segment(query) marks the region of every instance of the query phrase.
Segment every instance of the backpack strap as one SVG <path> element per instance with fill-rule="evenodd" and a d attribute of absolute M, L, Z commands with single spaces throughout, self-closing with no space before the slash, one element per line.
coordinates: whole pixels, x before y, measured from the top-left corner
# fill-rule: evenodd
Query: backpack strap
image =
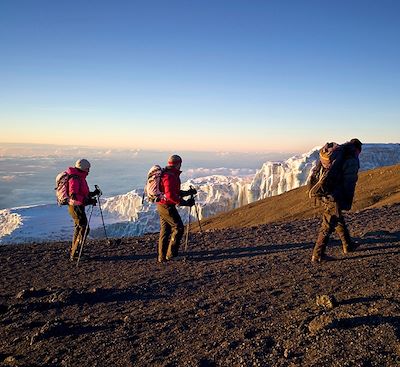
<path fill-rule="evenodd" d="M 70 174 L 72 175 L 68 175 L 68 196 L 72 195 L 69 192 L 69 181 L 72 179 L 77 179 L 79 183 L 79 188 L 81 184 L 81 178 L 80 176 L 75 174 Z"/>
<path fill-rule="evenodd" d="M 328 170 L 327 172 L 326 168 L 325 170 L 323 165 L 321 165 L 318 176 L 318 181 L 310 188 L 309 193 L 309 198 L 316 197 L 315 193 L 319 190 L 323 182 L 326 178 Z"/>

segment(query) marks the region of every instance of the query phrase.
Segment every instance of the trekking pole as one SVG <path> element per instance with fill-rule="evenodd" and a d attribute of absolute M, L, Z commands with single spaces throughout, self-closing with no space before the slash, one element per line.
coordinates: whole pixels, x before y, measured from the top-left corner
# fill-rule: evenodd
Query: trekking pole
<path fill-rule="evenodd" d="M 197 204 L 195 204 L 195 210 L 198 222 L 198 223 L 200 230 L 201 234 L 203 232 L 201 224 L 199 217 Z"/>
<path fill-rule="evenodd" d="M 99 207 L 100 212 L 102 220 L 103 227 L 106 239 L 108 239 L 108 238 L 104 221 L 103 214 L 100 201 L 100 196 L 102 195 L 102 191 L 100 189 L 98 185 L 94 185 L 95 187 L 99 192 L 99 194 L 97 196 Z"/>
<path fill-rule="evenodd" d="M 202 229 L 201 223 L 199 217 L 197 204 L 195 204 L 195 210 L 198 222 L 198 223 L 200 230 L 201 234 L 203 232 Z M 194 188 L 191 184 L 190 187 L 191 189 L 195 189 Z M 193 194 L 191 197 L 194 198 Z"/>
<path fill-rule="evenodd" d="M 188 240 L 189 238 L 190 225 L 191 219 L 191 207 L 189 207 L 188 216 L 188 222 L 186 234 L 185 245 L 185 253 L 187 257 Z"/>
<path fill-rule="evenodd" d="M 89 217 L 85 230 L 84 234 L 80 248 L 79 255 L 77 261 L 76 267 L 78 267 L 79 263 L 82 253 L 84 245 L 85 244 L 88 233 L 89 227 L 90 222 L 93 211 L 93 204 L 92 206 Z"/>

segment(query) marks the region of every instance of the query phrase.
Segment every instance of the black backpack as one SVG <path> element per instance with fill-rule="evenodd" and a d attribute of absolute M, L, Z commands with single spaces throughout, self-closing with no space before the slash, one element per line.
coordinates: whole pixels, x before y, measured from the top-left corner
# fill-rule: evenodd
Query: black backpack
<path fill-rule="evenodd" d="M 320 159 L 311 174 L 308 184 L 308 193 L 310 198 L 316 198 L 320 199 L 328 196 L 332 194 L 337 184 L 341 178 L 343 164 L 346 158 L 346 145 L 341 145 L 331 142 L 333 143 L 326 143 L 323 148 L 320 149 L 319 154 Z"/>

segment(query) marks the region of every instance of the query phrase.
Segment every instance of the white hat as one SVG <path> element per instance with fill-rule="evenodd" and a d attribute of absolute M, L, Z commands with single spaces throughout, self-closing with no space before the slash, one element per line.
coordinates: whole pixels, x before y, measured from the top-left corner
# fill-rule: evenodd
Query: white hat
<path fill-rule="evenodd" d="M 91 166 L 90 162 L 88 160 L 84 159 L 80 159 L 76 161 L 75 166 L 77 168 L 88 173 Z"/>

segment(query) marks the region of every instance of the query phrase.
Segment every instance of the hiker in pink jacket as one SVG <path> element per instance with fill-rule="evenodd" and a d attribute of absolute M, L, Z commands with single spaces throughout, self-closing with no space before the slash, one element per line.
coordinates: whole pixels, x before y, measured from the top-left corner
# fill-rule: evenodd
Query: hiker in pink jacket
<path fill-rule="evenodd" d="M 88 222 L 85 211 L 85 205 L 96 205 L 97 201 L 94 197 L 100 193 L 97 189 L 93 192 L 90 192 L 86 179 L 89 173 L 91 164 L 85 159 L 80 159 L 75 163 L 75 167 L 69 167 L 67 172 L 70 176 L 69 181 L 69 196 L 68 211 L 74 221 L 74 233 L 70 253 L 70 260 L 73 261 L 79 244 L 83 244 L 89 232 Z"/>

